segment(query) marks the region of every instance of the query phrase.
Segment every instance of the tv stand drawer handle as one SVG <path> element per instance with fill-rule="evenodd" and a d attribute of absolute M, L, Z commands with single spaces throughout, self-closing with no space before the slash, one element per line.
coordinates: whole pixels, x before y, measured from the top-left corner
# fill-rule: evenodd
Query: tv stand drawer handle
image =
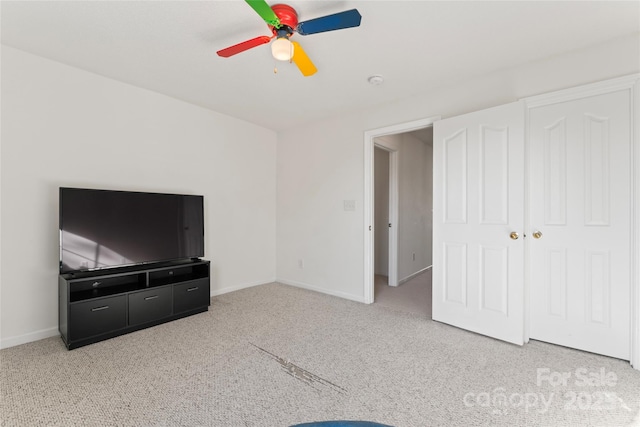
<path fill-rule="evenodd" d="M 194 291 L 199 289 L 199 287 L 195 286 L 197 287 L 188 288 L 187 291 L 188 292 Z"/>
<path fill-rule="evenodd" d="M 92 312 L 100 311 L 104 310 L 109 309 L 109 307 L 107 304 L 106 306 L 96 307 L 91 309 Z"/>
<path fill-rule="evenodd" d="M 151 300 L 155 299 L 159 297 L 158 295 L 154 295 L 154 296 L 145 297 L 144 299 L 145 301 L 150 300 Z"/>

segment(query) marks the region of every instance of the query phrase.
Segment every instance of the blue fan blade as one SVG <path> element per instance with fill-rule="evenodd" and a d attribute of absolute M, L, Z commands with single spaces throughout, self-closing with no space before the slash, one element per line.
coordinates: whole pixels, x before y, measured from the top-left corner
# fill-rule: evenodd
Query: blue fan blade
<path fill-rule="evenodd" d="M 296 31 L 301 35 L 307 35 L 329 31 L 355 27 L 359 26 L 361 21 L 361 16 L 356 8 L 355 9 L 321 17 L 298 23 Z"/>

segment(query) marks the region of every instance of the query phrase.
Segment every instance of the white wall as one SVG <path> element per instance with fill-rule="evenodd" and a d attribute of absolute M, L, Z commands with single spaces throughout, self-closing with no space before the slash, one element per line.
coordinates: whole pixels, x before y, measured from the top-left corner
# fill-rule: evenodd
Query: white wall
<path fill-rule="evenodd" d="M 361 144 L 354 144 L 354 140 L 362 142 L 362 133 L 350 120 L 336 119 L 278 135 L 277 178 L 277 278 L 280 282 L 307 288 L 358 301 L 363 301 L 362 267 L 364 260 L 362 245 L 362 159 L 363 155 Z M 356 211 L 344 211 L 343 200 L 356 200 Z M 303 260 L 303 268 L 299 267 L 298 260 Z"/>
<path fill-rule="evenodd" d="M 364 301 L 364 233 L 368 231 L 369 224 L 364 224 L 362 205 L 364 197 L 364 170 L 363 135 L 365 131 L 439 115 L 448 117 L 507 103 L 528 96 L 638 72 L 640 71 L 640 39 L 637 33 L 610 42 L 489 75 L 480 76 L 475 79 L 368 110 L 323 120 L 283 132 L 278 135 L 277 172 L 278 199 L 277 204 L 277 278 L 281 281 L 360 301 Z M 341 211 L 342 199 L 356 199 L 357 207 L 355 214 Z M 387 79 L 383 87 L 372 87 L 372 90 L 393 90 L 393 79 Z M 304 269 L 297 268 L 295 260 L 301 257 L 305 258 Z"/>
<path fill-rule="evenodd" d="M 389 251 L 389 165 L 390 156 L 388 151 L 379 148 L 375 148 L 374 153 L 374 202 L 375 206 L 374 213 L 375 252 L 374 273 L 388 277 Z"/>
<path fill-rule="evenodd" d="M 3 46 L 2 51 L 1 208 L 1 317 L 0 346 L 5 347 L 57 334 L 58 186 L 66 186 L 199 194 L 205 196 L 205 258 L 212 260 L 212 295 L 243 287 L 269 282 L 275 279 L 275 188 L 276 134 L 272 131 L 161 95 L 121 83 Z"/>
<path fill-rule="evenodd" d="M 431 212 L 432 206 L 431 196 L 432 192 L 430 176 L 432 172 L 430 153 L 431 147 L 410 133 L 400 134 L 400 146 L 398 162 L 398 213 L 399 217 L 398 226 L 398 277 L 400 284 L 430 266 L 431 250 L 431 237 L 430 233 L 432 226 Z"/>

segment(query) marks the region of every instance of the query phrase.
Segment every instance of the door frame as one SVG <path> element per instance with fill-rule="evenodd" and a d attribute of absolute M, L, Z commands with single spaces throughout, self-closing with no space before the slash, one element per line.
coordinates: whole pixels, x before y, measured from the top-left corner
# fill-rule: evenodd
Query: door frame
<path fill-rule="evenodd" d="M 374 303 L 374 259 L 375 255 L 373 233 L 373 214 L 375 210 L 374 203 L 374 154 L 375 138 L 390 135 L 409 132 L 425 128 L 433 125 L 436 121 L 440 120 L 440 116 L 432 116 L 432 117 L 370 130 L 364 132 L 364 201 L 363 205 L 364 221 L 364 303 L 369 304 Z M 397 239 L 396 241 L 395 257 L 397 262 Z M 390 236 L 390 252 L 392 245 Z M 396 214 L 395 222 L 397 225 L 397 216 Z"/>
<path fill-rule="evenodd" d="M 640 255 L 640 121 L 635 116 L 640 108 L 640 74 L 634 74 L 590 84 L 530 97 L 524 98 L 526 114 L 525 119 L 525 174 L 528 174 L 531 167 L 529 151 L 529 132 L 530 110 L 536 107 L 569 101 L 612 92 L 626 90 L 630 92 L 631 142 L 630 146 L 631 214 L 630 232 L 631 236 L 630 255 L 630 342 L 630 363 L 635 369 L 640 370 L 640 263 L 638 259 Z M 531 284 L 530 259 L 529 241 L 525 241 L 525 300 L 525 342 L 529 342 Z M 528 206 L 525 210 L 525 226 L 527 233 L 531 231 L 530 216 L 530 205 L 531 207 L 529 180 L 525 187 L 525 202 Z"/>

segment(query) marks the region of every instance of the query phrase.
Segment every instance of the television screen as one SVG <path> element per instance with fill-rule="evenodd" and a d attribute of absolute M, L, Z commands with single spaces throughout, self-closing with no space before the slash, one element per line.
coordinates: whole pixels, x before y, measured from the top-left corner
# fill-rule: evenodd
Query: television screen
<path fill-rule="evenodd" d="M 136 264 L 204 257 L 204 231 L 203 196 L 66 188 L 60 188 L 60 273 L 82 270 L 90 270 Z"/>

